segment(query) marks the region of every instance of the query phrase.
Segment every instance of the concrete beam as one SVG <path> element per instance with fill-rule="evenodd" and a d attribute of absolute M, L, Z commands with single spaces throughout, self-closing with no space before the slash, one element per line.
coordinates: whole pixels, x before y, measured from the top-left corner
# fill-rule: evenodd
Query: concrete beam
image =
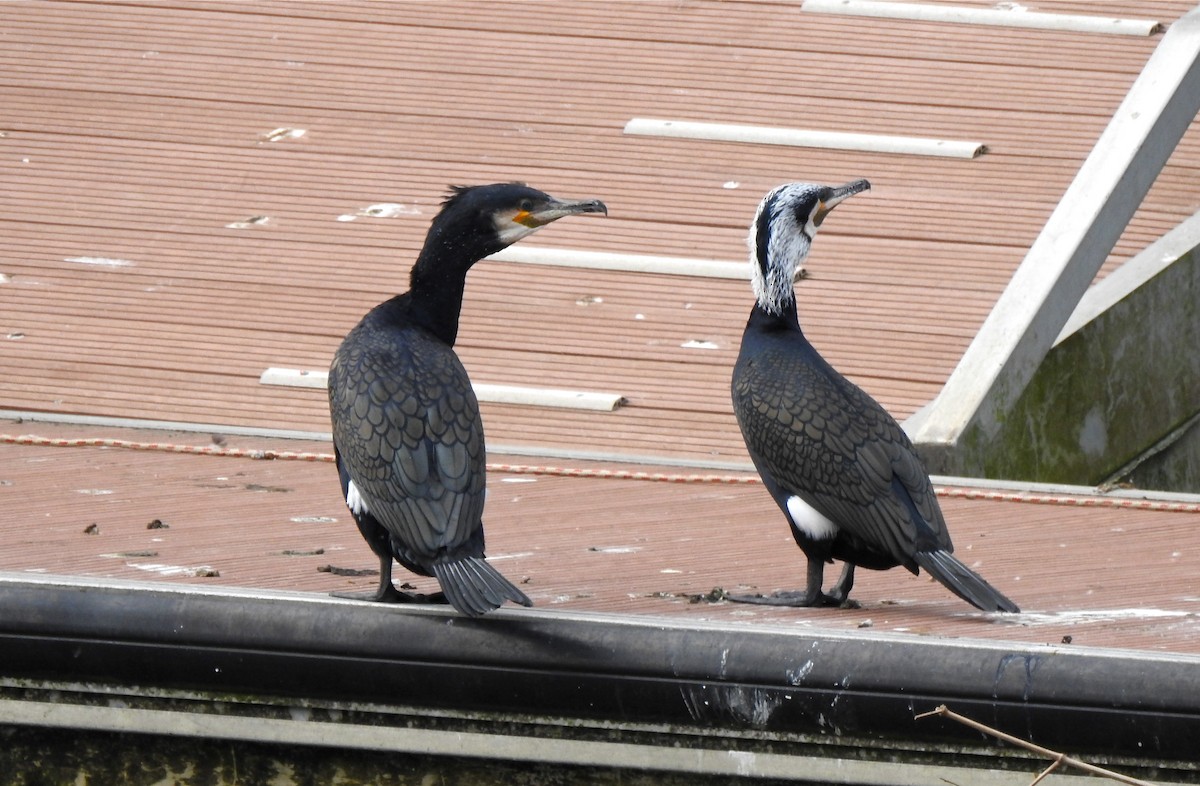
<path fill-rule="evenodd" d="M 914 723 L 914 715 L 942 704 L 1053 748 L 1151 770 L 1160 780 L 1183 781 L 1200 766 L 1200 692 L 1195 689 L 1200 658 L 1187 654 L 943 638 L 861 630 L 813 630 L 803 626 L 728 624 L 652 616 L 501 609 L 481 620 L 465 619 L 444 606 L 357 603 L 309 593 L 0 572 L 0 780 L 6 783 L 113 783 L 151 763 L 174 784 L 186 767 L 212 761 L 212 748 L 179 748 L 170 740 L 228 741 L 244 774 L 240 782 L 296 782 L 261 775 L 243 762 L 270 753 L 289 769 L 318 774 L 303 783 L 504 783 L 677 784 L 826 783 L 915 786 L 943 781 L 998 786 L 1027 784 L 1034 766 L 964 727 L 934 718 Z M 576 768 L 577 777 L 516 778 L 508 766 Z M 351 778 L 333 773 L 355 755 L 382 767 Z M 435 761 L 458 760 L 445 777 L 423 778 Z M 494 769 L 492 777 L 461 777 L 474 760 Z M 219 782 L 201 769 L 187 783 Z M 51 778 L 37 764 L 66 766 Z M 215 762 L 228 773 L 229 752 Z"/>
<path fill-rule="evenodd" d="M 969 431 L 976 442 L 988 442 L 998 434 L 1006 415 L 1027 386 L 1200 107 L 1200 12 L 1197 8 L 1172 25 L 1138 77 L 968 349 L 936 399 L 909 419 L 905 426 L 934 472 L 962 474 L 956 452 Z"/>

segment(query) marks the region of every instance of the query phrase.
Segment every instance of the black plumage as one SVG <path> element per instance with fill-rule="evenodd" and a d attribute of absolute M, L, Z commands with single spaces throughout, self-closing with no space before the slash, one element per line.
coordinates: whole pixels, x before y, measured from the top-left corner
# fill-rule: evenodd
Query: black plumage
<path fill-rule="evenodd" d="M 749 234 L 756 302 L 745 329 L 731 384 L 734 410 L 749 452 L 765 486 L 789 521 L 793 536 L 807 558 L 807 579 L 804 591 L 730 597 L 740 601 L 793 606 L 840 605 L 848 600 L 856 566 L 880 570 L 901 566 L 916 574 L 920 567 L 965 601 L 985 611 L 1018 612 L 1016 605 L 952 555 L 953 545 L 928 475 L 908 437 L 881 405 L 828 364 L 805 338 L 799 324 L 793 281 L 825 216 L 841 201 L 870 187 L 863 179 L 837 188 L 801 183 L 782 185 L 763 198 Z M 824 565 L 835 559 L 845 562 L 842 576 L 828 594 L 822 592 Z"/>
<path fill-rule="evenodd" d="M 362 597 L 378 601 L 447 600 L 459 612 L 476 617 L 500 606 L 506 599 L 527 606 L 532 602 L 484 559 L 485 444 L 478 404 L 466 372 L 454 350 L 467 272 L 474 263 L 563 216 L 607 210 L 599 200 L 562 201 L 520 183 L 454 188 L 432 223 L 411 274 L 409 291 L 377 306 L 346 336 L 333 358 L 329 374 L 329 397 L 334 446 L 343 495 L 364 538 L 381 561 L 378 590 Z M 394 588 L 391 577 L 393 559 L 416 574 L 437 577 L 444 597 L 409 595 Z"/>

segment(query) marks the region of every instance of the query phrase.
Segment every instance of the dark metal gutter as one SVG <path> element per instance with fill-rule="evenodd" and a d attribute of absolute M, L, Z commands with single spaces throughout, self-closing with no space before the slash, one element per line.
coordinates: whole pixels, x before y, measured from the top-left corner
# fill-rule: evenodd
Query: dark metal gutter
<path fill-rule="evenodd" d="M 379 606 L 307 594 L 108 582 L 0 573 L 0 724 L 107 728 L 94 712 L 114 704 L 82 698 L 83 694 L 187 697 L 187 705 L 208 701 L 229 709 L 230 718 L 195 733 L 220 735 L 253 705 L 392 709 L 412 732 L 412 716 L 438 719 L 431 728 L 470 734 L 503 728 L 504 736 L 546 735 L 587 744 L 658 744 L 678 750 L 681 736 L 696 750 L 751 751 L 769 757 L 851 747 L 878 757 L 902 751 L 925 761 L 997 756 L 987 767 L 1024 766 L 1024 756 L 949 720 L 913 718 L 939 704 L 1045 747 L 1141 767 L 1161 777 L 1200 778 L 1200 658 L 1165 654 L 791 629 L 692 623 L 673 619 L 505 610 L 474 621 L 439 608 Z M 71 713 L 50 707 L 63 693 L 77 695 Z M 40 708 L 31 714 L 20 709 L 22 700 Z"/>

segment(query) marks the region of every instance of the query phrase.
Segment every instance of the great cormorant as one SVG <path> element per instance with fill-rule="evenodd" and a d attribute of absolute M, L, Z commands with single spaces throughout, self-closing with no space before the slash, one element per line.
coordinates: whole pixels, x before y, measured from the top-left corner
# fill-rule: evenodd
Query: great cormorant
<path fill-rule="evenodd" d="M 788 520 L 794 537 L 807 559 L 807 583 L 805 591 L 730 597 L 739 601 L 792 606 L 840 605 L 848 600 L 856 566 L 879 570 L 902 566 L 916 575 L 921 567 L 960 598 L 985 611 L 1019 612 L 1016 605 L 952 555 L 953 546 L 928 475 L 905 432 L 880 404 L 830 366 L 808 341 L 800 329 L 793 280 L 807 255 L 818 227 L 836 204 L 871 187 L 862 179 L 837 188 L 797 182 L 775 188 L 760 202 L 749 236 L 755 304 L 748 321 L 732 377 L 732 402 L 747 448 L 764 484 Z M 822 592 L 824 564 L 835 559 L 845 562 L 841 577 L 828 594 Z"/>
<path fill-rule="evenodd" d="M 522 184 L 508 183 L 452 189 L 432 223 L 411 274 L 409 291 L 375 307 L 347 335 L 334 356 L 329 373 L 329 396 L 335 454 L 344 498 L 364 538 L 380 561 L 380 581 L 376 592 L 349 596 L 381 601 L 446 600 L 461 613 L 475 617 L 499 607 L 507 599 L 529 607 L 531 600 L 484 560 L 485 445 L 478 405 L 465 369 L 454 351 L 466 276 L 473 264 L 564 216 L 607 211 L 599 200 L 563 201 Z M 399 592 L 391 581 L 392 559 L 417 574 L 436 577 L 443 592 L 430 597 Z"/>

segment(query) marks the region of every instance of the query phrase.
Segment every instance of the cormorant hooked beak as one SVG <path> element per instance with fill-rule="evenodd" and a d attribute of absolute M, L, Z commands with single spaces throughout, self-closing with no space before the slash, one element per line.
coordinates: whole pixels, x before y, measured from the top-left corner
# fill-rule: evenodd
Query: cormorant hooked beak
<path fill-rule="evenodd" d="M 562 200 L 552 199 L 546 203 L 529 208 L 521 210 L 513 216 L 512 220 L 527 227 L 536 229 L 563 217 L 586 213 L 602 213 L 607 216 L 607 206 L 601 201 L 596 199 L 584 200 Z"/>
<path fill-rule="evenodd" d="M 819 206 L 813 217 L 813 224 L 819 228 L 827 214 L 836 206 L 849 197 L 870 189 L 870 182 L 865 179 L 859 179 L 830 189 L 830 195 L 821 201 Z"/>

